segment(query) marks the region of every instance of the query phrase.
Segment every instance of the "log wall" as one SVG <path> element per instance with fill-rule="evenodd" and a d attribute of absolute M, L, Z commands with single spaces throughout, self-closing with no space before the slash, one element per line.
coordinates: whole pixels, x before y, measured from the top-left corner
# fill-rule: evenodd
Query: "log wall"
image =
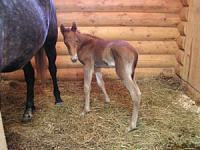
<path fill-rule="evenodd" d="M 185 81 L 185 86 L 192 97 L 199 102 L 200 96 L 200 43 L 199 45 L 200 37 L 200 29 L 199 31 L 200 25 L 200 15 L 199 17 L 200 11 L 200 4 L 199 0 L 186 0 L 184 1 L 182 0 L 183 6 L 184 6 L 181 11 L 180 16 L 182 16 L 182 21 L 180 26 L 182 26 L 181 32 L 181 36 L 179 40 L 179 46 L 180 50 L 176 52 L 178 63 L 175 69 L 176 73 Z"/>
<path fill-rule="evenodd" d="M 136 72 L 136 76 L 141 77 L 156 75 L 162 73 L 169 76 L 175 75 L 174 70 L 174 66 L 177 64 L 176 57 L 180 60 L 179 56 L 175 55 L 176 52 L 179 48 L 176 41 L 180 41 L 181 46 L 183 40 L 177 39 L 184 28 L 185 22 L 181 22 L 180 16 L 186 19 L 185 12 L 188 10 L 182 9 L 183 6 L 180 0 L 133 0 L 100 0 L 96 1 L 92 0 L 54 0 L 57 12 L 58 28 L 62 22 L 63 25 L 71 27 L 72 22 L 77 22 L 78 28 L 81 32 L 91 34 L 107 40 L 125 40 L 135 47 L 139 53 L 139 60 Z M 56 63 L 58 70 L 58 79 L 71 80 L 76 80 L 83 79 L 82 65 L 80 63 L 74 64 L 71 63 L 68 55 L 67 49 L 63 42 L 63 38 L 59 30 L 58 42 L 56 46 L 58 55 Z M 113 69 L 103 69 L 103 75 L 113 79 L 118 78 Z M 22 72 L 18 70 L 17 72 L 6 74 L 6 77 L 11 78 L 19 78 L 23 79 Z"/>
<path fill-rule="evenodd" d="M 178 25 L 178 27 L 177 27 L 180 34 L 180 35 L 177 39 L 176 41 L 179 48 L 176 52 L 175 55 L 177 62 L 177 64 L 175 66 L 175 72 L 178 76 L 182 78 L 183 76 L 184 55 L 185 55 L 185 44 L 187 28 L 188 20 L 188 15 L 189 5 L 190 1 L 188 0 L 181 0 L 181 3 L 183 7 L 182 8 L 179 13 L 180 18 L 181 20 Z"/>

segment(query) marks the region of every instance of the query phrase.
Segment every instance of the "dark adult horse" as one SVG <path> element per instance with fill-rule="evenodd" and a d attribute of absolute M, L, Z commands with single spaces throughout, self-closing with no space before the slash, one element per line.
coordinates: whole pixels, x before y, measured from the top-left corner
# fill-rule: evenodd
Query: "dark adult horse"
<path fill-rule="evenodd" d="M 23 68 L 25 78 L 27 85 L 27 95 L 26 108 L 23 116 L 23 120 L 26 121 L 30 120 L 32 117 L 32 112 L 35 108 L 33 99 L 34 97 L 34 83 L 35 79 L 34 74 L 34 70 L 31 64 L 30 59 L 34 56 L 44 48 L 49 62 L 49 70 L 53 80 L 55 101 L 55 104 L 59 104 L 63 103 L 60 97 L 60 92 L 58 88 L 56 76 L 57 69 L 55 64 L 56 56 L 56 52 L 55 45 L 57 41 L 57 35 L 58 33 L 57 28 L 57 24 L 55 7 L 52 0 L 0 0 L 0 72 L 11 72 Z M 39 58 L 40 62 L 42 62 L 41 59 L 43 58 Z M 38 64 L 41 66 L 42 64 Z"/>

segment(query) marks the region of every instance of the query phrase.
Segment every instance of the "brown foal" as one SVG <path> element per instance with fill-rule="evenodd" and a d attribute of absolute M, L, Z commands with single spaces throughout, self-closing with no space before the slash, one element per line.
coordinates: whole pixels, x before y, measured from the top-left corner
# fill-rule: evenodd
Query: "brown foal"
<path fill-rule="evenodd" d="M 80 114 L 84 115 L 90 111 L 90 94 L 92 75 L 94 69 L 98 85 L 104 93 L 106 103 L 109 103 L 110 101 L 105 89 L 103 79 L 102 80 L 101 68 L 115 67 L 117 74 L 124 84 L 129 91 L 133 102 L 133 109 L 131 121 L 130 125 L 127 129 L 128 132 L 136 128 L 136 126 L 141 98 L 141 93 L 139 88 L 134 78 L 134 72 L 137 64 L 138 58 L 138 54 L 134 48 L 129 44 L 123 41 L 106 41 L 97 37 L 92 36 L 87 34 L 83 34 L 77 31 L 77 27 L 75 23 L 73 23 L 71 29 L 62 25 L 59 27 L 62 33 L 64 38 L 64 43 L 66 44 L 72 62 L 77 62 L 78 59 L 83 65 L 84 79 L 85 106 L 83 112 Z"/>

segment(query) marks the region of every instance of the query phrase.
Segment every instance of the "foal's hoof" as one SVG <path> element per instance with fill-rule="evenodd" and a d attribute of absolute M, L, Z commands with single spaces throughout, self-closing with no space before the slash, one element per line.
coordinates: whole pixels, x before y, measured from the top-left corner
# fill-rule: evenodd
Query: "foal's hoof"
<path fill-rule="evenodd" d="M 127 133 L 137 129 L 136 127 L 130 126 L 126 128 L 125 132 Z"/>
<path fill-rule="evenodd" d="M 27 108 L 29 109 L 26 109 L 23 115 L 23 117 L 21 121 L 23 123 L 27 123 L 33 120 L 33 112 L 32 108 Z"/>
<path fill-rule="evenodd" d="M 84 111 L 80 113 L 80 116 L 85 116 L 86 114 Z"/>
<path fill-rule="evenodd" d="M 110 106 L 110 103 L 108 102 L 106 103 L 105 103 L 104 107 L 107 108 L 111 107 Z"/>
<path fill-rule="evenodd" d="M 80 115 L 80 116 L 84 116 L 90 112 L 90 110 L 86 111 L 84 110 Z"/>

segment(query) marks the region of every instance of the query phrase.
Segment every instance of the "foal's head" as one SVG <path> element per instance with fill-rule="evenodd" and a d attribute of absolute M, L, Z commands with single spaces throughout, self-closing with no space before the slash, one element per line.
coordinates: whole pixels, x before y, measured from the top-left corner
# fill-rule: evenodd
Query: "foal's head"
<path fill-rule="evenodd" d="M 78 40 L 76 35 L 77 27 L 75 23 L 73 23 L 71 29 L 67 27 L 64 27 L 62 23 L 60 27 L 61 33 L 62 33 L 64 38 L 64 42 L 68 49 L 69 54 L 72 62 L 75 62 L 73 63 L 77 62 L 78 58 L 77 53 L 77 44 Z"/>

